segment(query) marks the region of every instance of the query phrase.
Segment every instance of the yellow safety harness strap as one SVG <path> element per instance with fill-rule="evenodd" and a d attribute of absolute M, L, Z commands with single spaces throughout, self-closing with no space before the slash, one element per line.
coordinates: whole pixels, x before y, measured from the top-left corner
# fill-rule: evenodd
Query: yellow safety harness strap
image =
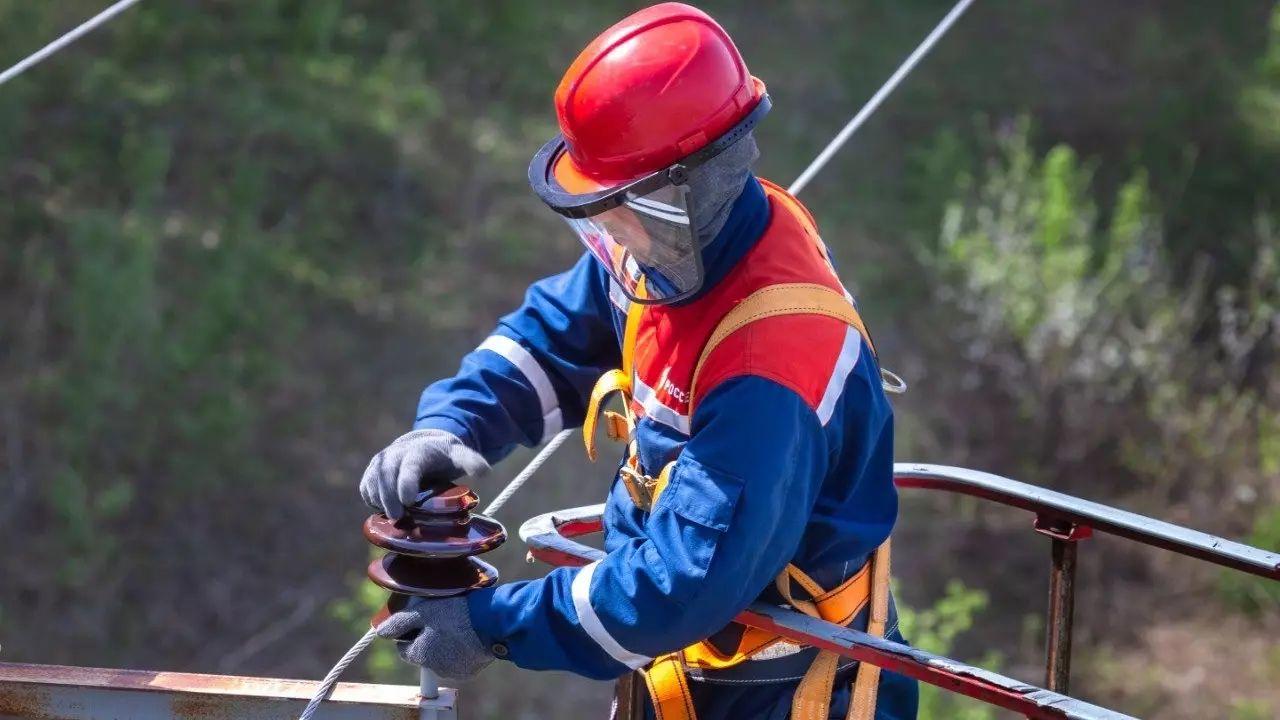
<path fill-rule="evenodd" d="M 867 633 L 875 637 L 884 637 L 888 616 L 890 565 L 890 543 L 888 538 L 876 551 L 868 564 L 855 578 L 870 572 L 869 594 L 864 594 L 853 613 L 842 619 L 843 608 L 838 609 L 823 601 L 824 595 L 812 592 L 820 588 L 802 572 L 790 564 L 775 582 L 784 599 L 793 607 L 809 616 L 844 625 L 870 601 L 871 607 Z M 790 718 L 794 720 L 827 720 L 834 681 L 840 658 L 838 654 L 825 650 L 820 652 L 800 683 L 794 696 Z M 861 662 L 858 668 L 845 720 L 872 720 L 875 711 L 880 667 Z M 789 589 L 792 578 L 814 598 L 813 602 L 795 599 Z"/>
<path fill-rule="evenodd" d="M 857 329 L 867 343 L 874 355 L 876 351 L 864 323 L 855 307 L 839 292 L 823 285 L 812 283 L 785 283 L 766 287 L 756 291 L 734 306 L 719 323 L 704 346 L 694 369 L 690 390 L 690 417 L 692 417 L 697 397 L 696 390 L 698 379 L 704 363 L 718 346 L 728 337 L 753 322 L 776 316 L 801 314 L 827 316 L 841 321 Z"/>
<path fill-rule="evenodd" d="M 608 422 L 607 430 L 610 438 L 616 441 L 629 440 L 635 425 L 634 418 L 630 408 L 636 339 L 640 320 L 644 306 L 639 303 L 631 302 L 628 309 L 622 346 L 622 368 L 606 372 L 593 387 L 583 425 L 584 442 L 589 459 L 594 462 L 596 458 L 595 433 L 602 400 L 615 392 L 623 393 L 625 417 L 609 411 L 605 412 Z M 637 296 L 644 297 L 644 280 L 642 276 L 637 286 Z"/>
<path fill-rule="evenodd" d="M 634 370 L 634 357 L 639 325 L 644 308 L 644 304 L 632 302 L 628 309 L 622 345 L 622 368 L 608 371 L 597 382 L 592 390 L 583 424 L 583 438 L 588 457 L 593 463 L 596 459 L 595 434 L 603 400 L 614 393 L 621 393 L 623 397 L 623 414 L 605 410 L 606 430 L 611 440 L 628 442 L 627 460 L 619 472 L 632 500 L 636 505 L 646 510 L 651 507 L 654 497 L 667 483 L 672 465 L 667 466 L 657 479 L 648 478 L 640 472 L 638 457 L 638 443 L 635 435 L 636 419 L 631 406 L 633 394 Z M 636 295 L 644 298 L 645 287 L 643 276 L 637 284 Z"/>
<path fill-rule="evenodd" d="M 635 302 L 629 302 L 622 346 L 622 371 L 630 378 L 634 369 L 634 356 L 639 324 L 645 305 Z M 642 276 L 637 284 L 636 296 L 642 298 L 646 296 L 644 277 Z"/>
<path fill-rule="evenodd" d="M 632 385 L 630 377 L 621 370 L 613 369 L 604 374 L 593 387 L 583 425 L 584 442 L 588 458 L 594 462 L 596 458 L 595 434 L 601 402 L 616 391 L 628 396 Z M 611 439 L 618 441 L 626 440 L 630 433 L 624 421 L 622 425 L 615 419 L 619 415 L 607 411 L 609 423 L 606 428 Z M 630 417 L 629 398 L 625 398 L 624 412 Z"/>
<path fill-rule="evenodd" d="M 890 539 L 886 540 L 876 551 L 872 560 L 873 573 L 871 609 L 867 632 L 874 637 L 883 638 L 888 620 L 890 573 Z M 863 662 L 859 666 L 848 712 L 846 716 L 847 720 L 871 720 L 874 715 L 881 667 Z"/>
<path fill-rule="evenodd" d="M 876 637 L 884 637 L 888 617 L 890 544 L 887 540 L 875 552 L 867 566 L 833 590 L 825 591 L 804 572 L 790 564 L 774 583 L 789 606 L 812 617 L 843 625 L 848 623 L 870 603 L 871 608 L 867 632 Z M 727 659 L 704 640 L 682 651 L 661 656 L 643 671 L 658 720 L 697 720 L 685 666 L 712 669 L 730 667 L 748 659 L 765 647 L 783 639 L 750 627 L 733 657 Z M 790 717 L 797 720 L 827 720 L 840 655 L 829 651 L 821 651 L 802 679 L 793 698 Z M 862 662 L 858 667 L 846 720 L 870 720 L 874 717 L 880 669 Z M 791 588 L 792 581 L 813 599 L 805 600 L 795 597 Z"/>
<path fill-rule="evenodd" d="M 775 585 L 784 599 L 792 606 L 810 616 L 841 625 L 847 624 L 865 607 L 873 593 L 873 575 L 869 564 L 832 591 L 825 591 L 805 573 L 790 563 L 775 581 Z M 797 600 L 791 593 L 790 583 L 793 579 L 813 600 Z"/>
<path fill-rule="evenodd" d="M 818 655 L 801 681 L 793 698 L 790 720 L 829 720 L 830 701 L 834 687 L 834 681 L 838 668 L 840 656 L 833 652 L 823 650 Z"/>
<path fill-rule="evenodd" d="M 839 665 L 840 655 L 823 649 L 818 655 L 802 679 L 793 698 L 791 716 L 792 720 L 827 720 L 834 683 L 834 678 Z M 775 583 L 780 593 L 790 606 L 812 617 L 834 622 L 833 611 L 823 612 L 825 603 L 818 601 L 825 594 L 819 585 L 797 568 L 789 564 L 785 571 L 778 576 Z M 814 600 L 810 601 L 800 600 L 793 596 L 790 587 L 791 580 L 795 580 Z M 868 593 L 863 593 L 854 613 L 861 611 L 870 598 Z M 864 575 L 871 568 L 865 567 L 858 575 Z"/>
<path fill-rule="evenodd" d="M 848 624 L 866 605 L 872 594 L 872 574 L 869 567 L 865 567 L 832 590 L 826 592 L 794 565 L 789 565 L 776 580 L 781 594 L 798 607 L 812 607 L 818 614 L 814 616 L 842 626 Z M 685 664 L 690 667 L 714 670 L 732 667 L 783 640 L 779 636 L 757 628 L 746 628 L 738 642 L 736 651 L 730 654 L 723 653 L 707 640 L 684 649 Z M 798 600 L 790 594 L 790 582 L 793 578 L 812 597 L 811 601 Z"/>
<path fill-rule="evenodd" d="M 657 720 L 694 720 L 696 716 L 688 683 L 688 679 L 683 667 L 681 653 L 675 652 L 656 658 L 643 674 L 653 703 Z"/>

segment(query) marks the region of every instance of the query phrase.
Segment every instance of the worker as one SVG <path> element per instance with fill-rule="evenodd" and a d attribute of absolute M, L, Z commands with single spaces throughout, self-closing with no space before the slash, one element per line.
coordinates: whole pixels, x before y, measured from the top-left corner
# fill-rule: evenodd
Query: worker
<path fill-rule="evenodd" d="M 560 133 L 535 154 L 528 177 L 537 196 L 565 221 L 587 250 L 570 270 L 533 283 L 520 306 L 463 360 L 457 375 L 429 385 L 421 395 L 413 428 L 373 458 L 360 484 L 365 503 L 395 519 L 419 493 L 424 481 L 480 475 L 519 445 L 533 447 L 566 428 L 582 428 L 593 460 L 597 422 L 621 444 L 623 459 L 607 496 L 603 558 L 582 568 L 555 568 L 541 579 L 502 583 L 460 597 L 416 600 L 379 626 L 380 636 L 398 639 L 402 658 L 449 678 L 467 679 L 498 657 L 524 669 L 564 671 L 608 681 L 639 670 L 649 690 L 645 716 L 661 720 L 785 718 L 916 718 L 917 681 L 732 622 L 753 601 L 782 605 L 903 644 L 888 586 L 888 540 L 899 510 L 893 477 L 894 422 L 872 343 L 806 209 L 794 197 L 751 171 L 759 153 L 752 130 L 771 107 L 763 82 L 751 75 L 732 39 L 709 15 L 687 4 L 662 3 L 636 12 L 604 31 L 572 63 L 554 95 Z M 584 498 L 604 495 L 605 485 L 580 477 L 575 484 Z M 621 394 L 623 412 L 601 411 L 601 402 Z"/>

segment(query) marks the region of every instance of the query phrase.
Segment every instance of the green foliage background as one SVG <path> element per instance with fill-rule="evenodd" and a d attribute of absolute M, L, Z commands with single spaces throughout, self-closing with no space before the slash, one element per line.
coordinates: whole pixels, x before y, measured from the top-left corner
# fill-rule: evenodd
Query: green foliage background
<path fill-rule="evenodd" d="M 564 268 L 579 251 L 523 184 L 527 157 L 555 130 L 550 95 L 564 67 L 595 33 L 642 3 L 599 0 L 386 3 L 369 0 L 197 0 L 142 4 L 0 90 L 0 547 L 0 638 L 5 660 L 319 678 L 358 634 L 378 597 L 361 578 L 367 558 L 355 485 L 368 458 L 408 425 L 421 386 L 449 372 L 534 279 Z M 1280 257 L 1280 11 L 1271 0 L 1049 1 L 977 4 L 803 195 L 858 295 L 889 365 L 913 385 L 898 405 L 902 458 L 977 467 L 1280 550 L 1280 389 L 1276 380 Z M 1222 636 L 1277 638 L 1278 587 L 1097 540 L 1082 555 L 1076 694 L 1128 712 L 1172 718 L 1250 718 L 1278 712 L 1276 643 L 1236 643 L 1225 657 L 1199 642 Z M 950 7 L 944 0 L 811 0 L 750 5 L 712 0 L 701 5 L 725 24 L 775 99 L 775 110 L 760 129 L 762 176 L 791 181 Z M 913 641 L 1039 683 L 1046 552 L 1022 516 L 951 499 L 908 496 L 893 563 Z M 497 666 L 463 689 L 468 717 L 552 717 L 607 708 L 607 687 L 566 676 L 536 676 Z M 598 502 L 609 479 L 571 444 L 502 515 L 510 528 L 537 511 Z M 12 63 L 101 9 L 98 2 L 0 0 L 0 64 Z M 989 718 L 990 710 L 929 691 L 922 718 Z M 515 541 L 493 554 L 506 579 L 537 576 Z M 362 672 L 366 678 L 402 679 L 406 670 L 382 647 Z M 1191 662 L 1209 668 L 1208 691 L 1167 680 Z M 490 496 L 532 455 L 521 451 L 480 494 Z M 1190 627 L 1187 648 L 1161 646 L 1167 630 Z"/>

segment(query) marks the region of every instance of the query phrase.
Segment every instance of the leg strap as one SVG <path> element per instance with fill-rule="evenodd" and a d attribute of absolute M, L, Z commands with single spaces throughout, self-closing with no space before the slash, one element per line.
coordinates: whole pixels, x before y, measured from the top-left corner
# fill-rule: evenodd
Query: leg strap
<path fill-rule="evenodd" d="M 655 710 L 657 720 L 695 720 L 696 716 L 680 651 L 657 657 L 643 673 Z"/>
<path fill-rule="evenodd" d="M 844 626 L 870 604 L 867 632 L 876 637 L 884 637 L 889 607 L 890 545 L 888 539 L 875 552 L 867 566 L 833 590 L 825 591 L 805 573 L 790 565 L 774 581 L 782 596 L 793 608 L 810 616 Z M 752 628 L 743 636 L 737 653 L 730 657 L 720 653 L 704 641 L 683 650 L 659 657 L 642 670 L 658 720 L 696 720 L 685 663 L 709 670 L 735 666 L 783 638 Z M 829 651 L 821 651 L 801 680 L 793 699 L 790 717 L 794 720 L 828 720 L 836 672 L 842 656 Z M 880 668 L 864 663 L 859 663 L 846 720 L 871 720 L 875 714 Z M 794 597 L 791 590 L 793 581 L 812 599 L 805 600 Z"/>
<path fill-rule="evenodd" d="M 867 632 L 874 637 L 883 638 L 886 630 L 889 608 L 890 562 L 890 541 L 888 539 L 876 550 L 872 562 L 872 571 L 873 577 L 870 615 Z M 875 710 L 881 667 L 866 663 L 860 663 L 858 669 L 846 720 L 872 720 Z"/>

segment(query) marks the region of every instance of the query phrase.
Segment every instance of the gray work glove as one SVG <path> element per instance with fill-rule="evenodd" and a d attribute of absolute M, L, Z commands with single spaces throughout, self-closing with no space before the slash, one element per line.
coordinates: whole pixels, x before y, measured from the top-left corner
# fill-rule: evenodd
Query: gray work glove
<path fill-rule="evenodd" d="M 435 429 L 423 429 L 410 432 L 398 438 L 373 458 L 366 469 L 360 483 L 360 494 L 368 506 L 394 520 L 403 516 L 405 506 L 412 505 L 423 488 L 424 481 L 450 481 L 466 475 L 480 475 L 490 470 L 486 460 L 451 433 Z"/>
<path fill-rule="evenodd" d="M 396 640 L 400 656 L 405 661 L 431 670 L 441 676 L 457 680 L 465 680 L 475 676 L 496 657 L 482 643 L 472 627 L 467 601 L 464 595 L 439 599 L 415 597 L 410 600 L 405 609 L 393 614 L 377 627 L 377 635 L 383 638 Z M 416 631 L 417 635 L 410 640 L 400 640 L 402 636 Z"/>

